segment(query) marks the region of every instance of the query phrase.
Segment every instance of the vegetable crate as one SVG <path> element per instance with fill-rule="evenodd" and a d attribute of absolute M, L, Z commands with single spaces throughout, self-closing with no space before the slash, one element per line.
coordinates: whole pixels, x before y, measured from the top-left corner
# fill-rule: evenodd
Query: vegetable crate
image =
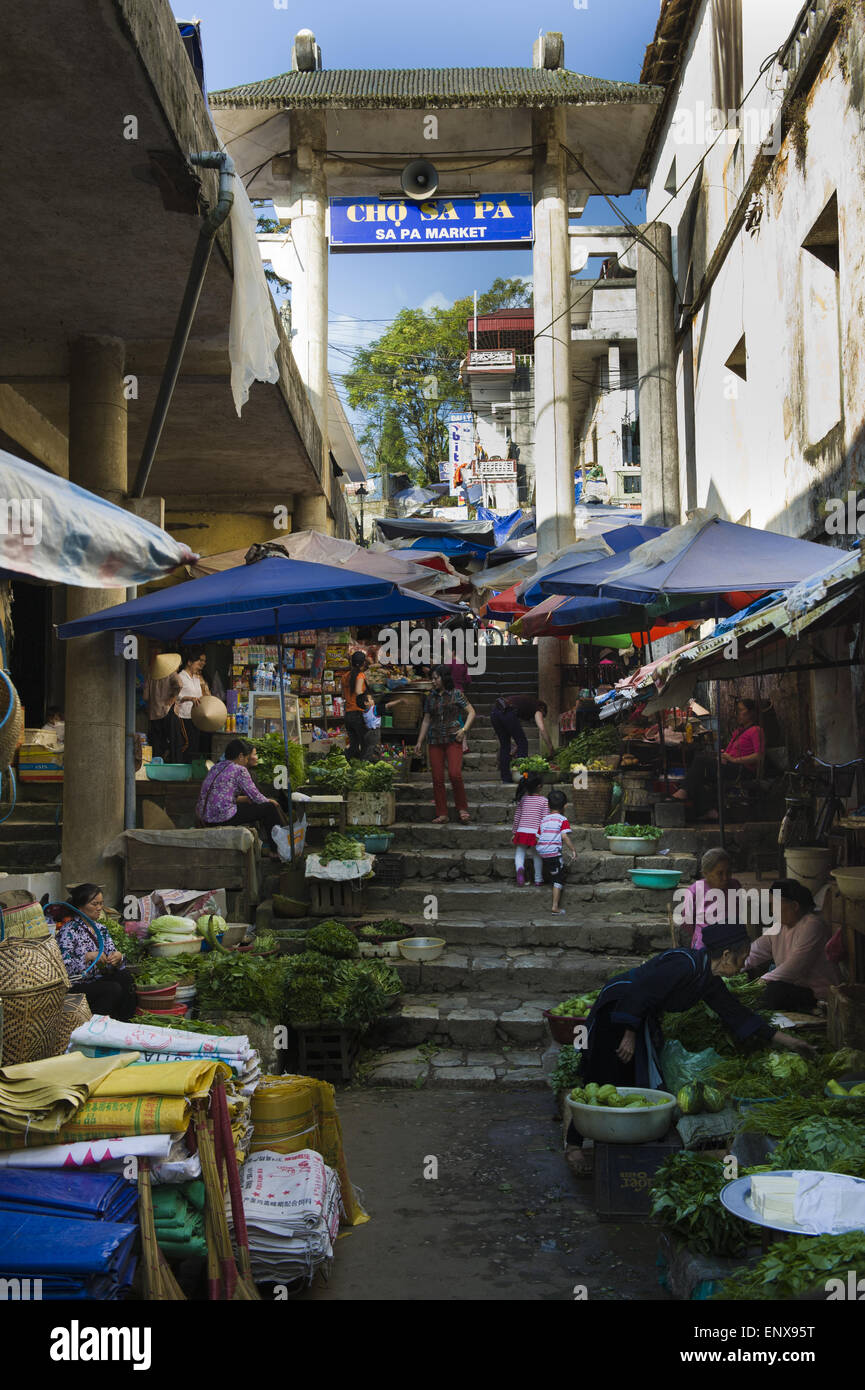
<path fill-rule="evenodd" d="M 341 881 L 312 878 L 308 880 L 311 891 L 311 915 L 329 917 L 345 914 L 357 916 L 362 914 L 362 887 L 358 880 Z"/>
<path fill-rule="evenodd" d="M 295 1026 L 298 1037 L 298 1073 L 331 1082 L 351 1081 L 359 1049 L 359 1035 L 356 1029 L 333 1026 L 329 1028 L 321 1024 Z"/>
<path fill-rule="evenodd" d="M 599 1219 L 625 1221 L 646 1219 L 650 1213 L 652 1179 L 663 1162 L 673 1153 L 682 1150 L 682 1141 L 674 1129 L 664 1139 L 643 1144 L 618 1144 L 594 1143 L 594 1204 Z"/>

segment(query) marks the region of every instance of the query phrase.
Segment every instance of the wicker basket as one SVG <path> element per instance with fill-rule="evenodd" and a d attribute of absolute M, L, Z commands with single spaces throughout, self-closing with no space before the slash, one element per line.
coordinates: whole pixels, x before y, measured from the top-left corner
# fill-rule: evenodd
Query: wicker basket
<path fill-rule="evenodd" d="M 66 1052 L 73 1031 L 88 1021 L 93 1016 L 86 997 L 83 993 L 67 993 L 61 1006 L 56 1022 L 52 1055 L 59 1055 Z"/>
<path fill-rule="evenodd" d="M 54 936 L 43 940 L 18 938 L 0 942 L 0 1002 L 3 1012 L 2 1052 L 5 1065 L 34 1061 L 54 1054 L 58 1018 L 69 988 L 69 982 L 59 947 Z"/>
<path fill-rule="evenodd" d="M 24 731 L 24 713 L 16 690 L 5 671 L 0 670 L 0 773 L 11 766 L 16 752 L 22 740 Z"/>
<path fill-rule="evenodd" d="M 0 939 L 27 938 L 33 940 L 47 938 L 51 933 L 51 929 L 46 919 L 41 905 L 33 899 L 28 890 L 20 889 L 0 893 Z"/>
<path fill-rule="evenodd" d="M 613 773 L 606 771 L 587 771 L 587 787 L 583 789 L 573 788 L 574 823 L 578 824 L 591 825 L 605 825 L 607 820 L 612 792 Z"/>

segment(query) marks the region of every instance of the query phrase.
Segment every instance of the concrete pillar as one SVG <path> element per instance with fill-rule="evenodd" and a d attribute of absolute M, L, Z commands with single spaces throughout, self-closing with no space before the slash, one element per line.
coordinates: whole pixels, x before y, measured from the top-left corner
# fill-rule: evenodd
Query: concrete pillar
<path fill-rule="evenodd" d="M 297 261 L 297 275 L 292 284 L 292 348 L 322 434 L 323 449 L 322 470 L 325 490 L 329 491 L 327 430 L 328 254 L 326 234 L 327 187 L 324 163 L 327 140 L 324 112 L 293 111 L 291 116 L 292 150 L 289 162 L 291 235 Z"/>
<path fill-rule="evenodd" d="M 650 525 L 673 526 L 681 522 L 674 324 L 674 289 L 670 267 L 672 263 L 671 228 L 665 223 L 656 223 L 641 229 L 650 246 L 638 244 L 636 285 L 641 477 L 643 522 Z"/>
<path fill-rule="evenodd" d="M 102 858 L 103 847 L 123 830 L 125 729 L 124 661 L 114 654 L 113 633 L 74 638 L 66 644 L 64 799 L 62 866 L 64 884 L 91 880 L 105 885 L 106 901 L 120 902 L 120 860 Z M 124 344 L 113 338 L 82 337 L 70 345 L 69 480 L 121 506 L 127 491 L 127 410 L 123 390 Z M 92 590 L 69 586 L 67 590 L 67 618 L 71 620 L 125 601 L 123 588 Z"/>
<path fill-rule="evenodd" d="M 570 259 L 568 216 L 567 157 L 562 146 L 565 140 L 565 111 L 558 108 L 534 112 L 531 119 L 534 154 L 533 183 L 534 223 L 533 272 L 535 344 L 534 371 L 535 417 L 534 449 L 538 555 L 541 565 L 557 550 L 574 540 L 574 462 L 571 390 Z M 539 693 L 548 704 L 551 727 L 555 728 L 561 708 L 561 669 L 564 644 L 554 637 L 538 640 Z"/>
<path fill-rule="evenodd" d="M 292 528 L 293 532 L 308 530 L 313 530 L 326 534 L 333 534 L 333 528 L 328 510 L 327 498 L 320 494 L 313 495 L 297 495 L 294 500 L 294 507 L 292 515 Z"/>

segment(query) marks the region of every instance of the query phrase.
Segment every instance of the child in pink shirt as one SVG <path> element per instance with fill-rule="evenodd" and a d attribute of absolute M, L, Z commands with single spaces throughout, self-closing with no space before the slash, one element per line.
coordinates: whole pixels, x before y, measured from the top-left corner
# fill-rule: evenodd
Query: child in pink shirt
<path fill-rule="evenodd" d="M 515 795 L 515 810 L 513 822 L 513 843 L 515 847 L 515 859 L 517 886 L 525 885 L 525 862 L 527 850 L 531 853 L 534 871 L 535 886 L 541 886 L 543 881 L 543 870 L 542 861 L 535 848 L 541 821 L 549 812 L 548 799 L 541 794 L 542 778 L 538 773 L 523 774 Z"/>

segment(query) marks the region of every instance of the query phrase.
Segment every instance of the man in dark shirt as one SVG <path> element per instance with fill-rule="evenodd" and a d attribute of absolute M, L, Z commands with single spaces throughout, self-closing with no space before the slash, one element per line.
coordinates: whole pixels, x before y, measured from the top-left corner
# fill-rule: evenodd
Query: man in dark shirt
<path fill-rule="evenodd" d="M 491 723 L 498 738 L 500 747 L 499 758 L 500 776 L 503 783 L 511 784 L 511 756 L 524 757 L 528 753 L 528 741 L 521 725 L 525 722 L 534 722 L 551 755 L 554 749 L 546 727 L 547 704 L 535 696 L 527 694 L 498 697 L 491 711 Z M 511 751 L 512 741 L 515 746 L 515 755 Z"/>

